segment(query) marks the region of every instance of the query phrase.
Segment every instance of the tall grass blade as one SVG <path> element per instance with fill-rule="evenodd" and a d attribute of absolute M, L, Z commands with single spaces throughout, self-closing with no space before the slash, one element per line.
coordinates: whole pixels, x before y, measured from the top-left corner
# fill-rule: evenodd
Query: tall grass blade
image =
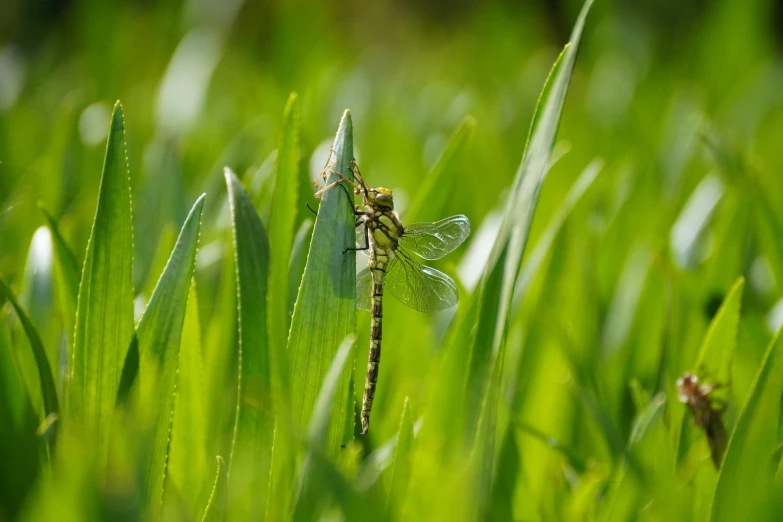
<path fill-rule="evenodd" d="M 272 366 L 267 326 L 267 302 L 269 263 L 269 242 L 266 230 L 251 201 L 237 177 L 227 168 L 225 172 L 233 229 L 239 325 L 239 362 L 237 411 L 231 457 L 228 466 L 228 518 L 262 518 L 266 510 L 274 428 Z"/>
<path fill-rule="evenodd" d="M 778 463 L 775 455 L 779 444 L 776 427 L 780 419 L 783 387 L 783 338 L 779 329 L 768 347 L 759 367 L 757 375 L 730 439 L 715 491 L 711 520 L 715 522 L 739 520 L 774 520 L 770 511 L 774 476 Z"/>
<path fill-rule="evenodd" d="M 138 325 L 137 334 L 139 357 L 139 382 L 143 398 L 153 397 L 154 401 L 141 404 L 152 418 L 154 435 L 151 452 L 145 464 L 146 476 L 146 501 L 151 514 L 157 514 L 162 506 L 170 443 L 171 422 L 174 406 L 174 395 L 181 338 L 189 292 L 194 269 L 205 196 L 201 195 L 194 204 L 184 224 L 164 270 L 161 275 Z"/>
<path fill-rule="evenodd" d="M 4 281 L 0 278 L 0 298 L 8 300 L 13 307 L 27 336 L 37 368 L 43 405 L 41 421 L 51 415 L 59 416 L 59 403 L 54 379 L 47 355 L 39 334 L 26 312 L 20 305 L 13 293 Z"/>
<path fill-rule="evenodd" d="M 288 346 L 289 358 L 291 362 L 292 386 L 291 414 L 294 426 L 302 430 L 313 413 L 318 390 L 322 387 L 327 371 L 343 339 L 356 331 L 355 276 L 355 255 L 342 253 L 346 248 L 353 246 L 355 240 L 352 204 L 342 189 L 336 187 L 323 193 L 314 227 L 306 264 L 293 314 Z M 344 429 L 347 415 L 354 415 L 346 409 L 347 401 L 343 400 L 350 387 L 352 363 L 347 365 L 338 384 L 336 404 L 340 405 L 332 418 L 326 450 L 328 455 L 334 456 L 345 442 Z M 350 176 L 350 166 L 353 156 L 353 133 L 350 112 L 346 110 L 336 135 L 330 160 L 330 170 Z M 333 172 L 327 172 L 326 184 L 339 179 Z"/>
<path fill-rule="evenodd" d="M 71 381 L 67 384 L 69 413 L 72 420 L 81 425 L 88 437 L 98 448 L 99 462 L 105 462 L 108 446 L 108 436 L 124 359 L 134 331 L 132 274 L 133 246 L 129 176 L 125 150 L 122 107 L 118 102 L 115 106 L 112 116 L 96 212 L 83 266 L 78 300 L 72 359 Z"/>

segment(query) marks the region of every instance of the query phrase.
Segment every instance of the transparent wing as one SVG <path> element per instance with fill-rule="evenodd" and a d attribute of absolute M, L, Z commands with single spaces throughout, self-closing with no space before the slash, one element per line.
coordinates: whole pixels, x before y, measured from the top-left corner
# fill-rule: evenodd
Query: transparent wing
<path fill-rule="evenodd" d="M 411 252 L 427 260 L 434 260 L 439 259 L 456 249 L 470 234 L 470 223 L 467 217 L 463 215 L 458 215 L 435 222 L 427 223 L 413 223 L 405 227 L 399 244 Z"/>
<path fill-rule="evenodd" d="M 390 262 L 385 278 L 385 288 L 395 297 L 404 304 L 421 312 L 432 312 L 444 310 L 455 306 L 458 301 L 458 293 L 454 281 L 446 275 L 430 267 L 424 266 L 415 261 L 404 249 L 398 247 L 395 252 L 396 256 Z M 365 292 L 369 300 L 370 288 Z"/>
<path fill-rule="evenodd" d="M 363 309 L 369 311 L 371 310 L 372 275 L 369 268 L 365 268 L 357 274 L 356 285 L 356 298 L 357 308 Z"/>

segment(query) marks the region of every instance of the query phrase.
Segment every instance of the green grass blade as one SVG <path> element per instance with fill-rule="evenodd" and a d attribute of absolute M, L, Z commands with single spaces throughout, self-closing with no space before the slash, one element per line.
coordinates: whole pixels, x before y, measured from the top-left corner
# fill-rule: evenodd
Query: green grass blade
<path fill-rule="evenodd" d="M 194 269 L 205 195 L 198 198 L 185 221 L 167 264 L 161 275 L 138 325 L 137 334 L 139 357 L 139 383 L 142 389 L 142 397 L 154 397 L 155 401 L 143 406 L 155 411 L 153 418 L 155 434 L 149 458 L 146 464 L 146 501 L 151 513 L 158 513 L 162 503 L 170 438 L 170 432 L 179 352 L 189 290 Z"/>
<path fill-rule="evenodd" d="M 294 224 L 297 213 L 299 148 L 299 103 L 296 94 L 292 92 L 284 110 L 283 123 L 275 164 L 275 182 L 269 224 L 269 264 L 268 323 L 270 354 L 273 366 L 273 382 L 281 381 L 275 385 L 275 395 L 284 401 L 282 407 L 287 407 L 289 379 L 286 347 L 288 336 L 289 314 L 288 302 L 289 284 L 289 264 L 294 236 Z"/>
<path fill-rule="evenodd" d="M 116 399 L 123 361 L 134 331 L 132 274 L 133 254 L 130 189 L 124 139 L 124 123 L 121 105 L 117 102 L 112 116 L 97 207 L 83 266 L 78 300 L 72 359 L 72 374 L 68 389 L 69 397 L 68 404 L 70 417 L 83 426 L 85 432 L 98 447 L 99 462 L 105 462 L 108 446 L 108 434 Z"/>
<path fill-rule="evenodd" d="M 774 458 L 778 444 L 776 427 L 780 419 L 781 395 L 783 387 L 783 337 L 779 329 L 768 347 L 759 367 L 757 375 L 729 442 L 715 492 L 711 520 L 718 522 L 722 521 L 775 519 L 768 518 L 774 475 L 778 463 Z"/>
<path fill-rule="evenodd" d="M 74 325 L 78 298 L 80 275 L 78 264 L 76 258 L 60 232 L 57 222 L 43 207 L 39 207 L 45 216 L 48 227 L 51 232 L 54 246 L 54 279 L 58 290 L 60 305 L 69 346 L 72 346 Z"/>
<path fill-rule="evenodd" d="M 729 382 L 731 362 L 737 343 L 741 304 L 744 287 L 744 278 L 740 277 L 732 286 L 717 313 L 710 324 L 693 366 L 684 370 L 695 372 L 699 378 L 712 382 L 725 384 Z M 674 426 L 680 426 L 680 430 L 674 430 L 675 454 L 681 453 L 680 448 L 681 441 L 686 425 L 690 420 L 686 412 L 686 406 L 678 403 L 676 385 L 676 380 L 681 375 L 674 375 L 670 382 L 669 405 Z"/>
<path fill-rule="evenodd" d="M 571 76 L 586 16 L 593 0 L 587 0 L 575 24 L 570 41 L 553 66 L 539 100 L 527 145 L 509 197 L 501 226 L 478 290 L 478 297 L 481 308 L 474 334 L 471 341 L 471 361 L 468 373 L 466 396 L 472 397 L 474 402 L 468 412 L 468 425 L 474 425 L 479 414 L 478 406 L 475 402 L 483 399 L 490 374 L 493 358 L 499 357 L 502 366 L 501 349 L 505 339 L 514 285 L 520 266 L 541 185 L 545 176 Z"/>
<path fill-rule="evenodd" d="M 425 178 L 414 199 L 405 211 L 405 223 L 411 223 L 417 221 L 436 221 L 441 219 L 459 180 L 459 176 L 454 175 L 454 170 L 459 167 L 476 127 L 476 120 L 468 115 L 451 137 L 441 155 Z"/>
<path fill-rule="evenodd" d="M 516 313 L 527 290 L 542 264 L 547 254 L 551 249 L 554 242 L 572 210 L 593 183 L 603 166 L 603 161 L 594 159 L 584 170 L 568 192 L 556 213 L 551 219 L 537 244 L 525 261 L 521 269 L 515 285 L 512 309 Z"/>
<path fill-rule="evenodd" d="M 304 271 L 307 259 L 307 253 L 313 226 L 313 219 L 305 219 L 301 224 L 295 236 L 289 262 L 289 280 L 288 303 L 289 317 L 292 316 L 297 295 Z"/>
<path fill-rule="evenodd" d="M 478 290 L 479 315 L 478 321 L 469 337 L 471 358 L 467 378 L 467 425 L 470 432 L 476 428 L 475 462 L 477 477 L 478 514 L 483 517 L 489 507 L 495 452 L 495 434 L 506 337 L 515 282 L 518 274 L 540 188 L 545 176 L 571 76 L 585 20 L 593 1 L 587 0 L 575 24 L 570 41 L 556 62 L 542 91 L 521 165 L 516 175 L 501 226 Z"/>
<path fill-rule="evenodd" d="M 200 494 L 208 476 L 208 468 L 210 464 L 207 451 L 207 428 L 210 421 L 205 407 L 209 390 L 205 386 L 205 369 L 198 311 L 198 302 L 195 281 L 191 281 L 186 309 L 179 352 L 179 360 L 176 383 L 176 393 L 167 474 L 173 487 L 178 491 L 189 514 L 195 518 L 201 497 Z"/>
<path fill-rule="evenodd" d="M 411 448 L 413 441 L 413 419 L 409 403 L 407 396 L 404 403 L 391 471 L 391 478 L 387 503 L 387 511 L 396 512 L 401 512 L 402 510 L 410 479 L 411 471 Z"/>
<path fill-rule="evenodd" d="M 17 520 L 17 515 L 39 474 L 41 453 L 39 440 L 36 436 L 36 429 L 40 422 L 40 416 L 32 411 L 25 387 L 15 361 L 5 322 L 5 312 L 0 314 L 0 381 L 0 486 L 0 505 L 4 516 L 11 520 Z M 4 301 L 0 296 L 0 304 Z"/>
<path fill-rule="evenodd" d="M 226 168 L 225 175 L 229 199 L 233 229 L 239 321 L 239 394 L 233 444 L 228 474 L 229 516 L 260 518 L 265 514 L 268 493 L 274 425 L 272 366 L 266 319 L 269 264 L 269 243 L 266 231 L 249 197 L 233 172 Z"/>
<path fill-rule="evenodd" d="M 4 281 L 0 278 L 0 297 L 9 301 L 15 310 L 29 341 L 33 356 L 37 367 L 44 409 L 41 420 L 53 414 L 59 416 L 59 403 L 54 379 L 47 355 L 39 334 L 35 326 L 19 303 L 11 290 Z"/>
<path fill-rule="evenodd" d="M 355 256 L 342 253 L 345 248 L 353 245 L 355 240 L 353 211 L 344 191 L 336 187 L 323 193 L 316 218 L 306 265 L 293 315 L 288 347 L 292 376 L 292 390 L 291 413 L 294 425 L 301 429 L 312 415 L 317 395 L 338 347 L 345 337 L 356 331 L 355 284 Z M 346 111 L 341 121 L 333 146 L 331 169 L 348 176 L 353 155 L 353 135 L 350 113 Z M 334 456 L 345 441 L 343 435 L 346 415 L 354 415 L 344 409 L 347 401 L 340 399 L 337 403 L 342 405 L 332 418 L 327 454 Z M 353 364 L 349 364 L 339 384 L 338 396 L 347 395 L 350 384 L 350 371 Z M 328 174 L 327 184 L 338 179 L 334 174 Z"/>
<path fill-rule="evenodd" d="M 328 481 L 318 479 L 328 475 L 327 467 L 329 463 L 316 457 L 324 454 L 328 447 L 328 436 L 331 428 L 334 411 L 341 404 L 340 395 L 343 385 L 345 370 L 349 367 L 347 363 L 349 359 L 353 357 L 355 338 L 350 333 L 341 344 L 325 376 L 312 413 L 307 432 L 307 439 L 309 450 L 300 473 L 299 484 L 293 512 L 293 521 L 314 519 L 315 512 L 320 502 L 321 495 L 328 493 L 328 488 L 325 492 L 322 487 L 330 485 Z M 336 486 L 332 482 L 331 487 Z"/>
<path fill-rule="evenodd" d="M 205 506 L 202 518 L 202 522 L 219 522 L 225 519 L 225 502 L 227 473 L 226 466 L 221 456 L 216 456 L 216 467 L 215 476 L 211 491 Z"/>
<path fill-rule="evenodd" d="M 32 236 L 25 265 L 24 273 L 19 290 L 18 299 L 21 306 L 25 309 L 27 316 L 35 327 L 45 349 L 50 366 L 57 369 L 59 360 L 59 352 L 60 330 L 56 320 L 53 308 L 53 242 L 49 228 L 42 226 L 35 230 Z M 37 392 L 40 387 L 38 386 L 34 359 L 30 357 L 26 364 L 20 359 L 27 382 L 35 381 L 31 388 Z M 42 402 L 39 397 L 35 402 L 38 409 L 43 408 Z M 55 383 L 58 380 L 55 372 Z"/>

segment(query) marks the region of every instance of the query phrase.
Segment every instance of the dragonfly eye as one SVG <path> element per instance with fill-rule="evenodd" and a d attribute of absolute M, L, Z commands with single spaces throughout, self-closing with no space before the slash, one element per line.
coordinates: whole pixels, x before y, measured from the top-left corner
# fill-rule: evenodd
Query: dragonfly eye
<path fill-rule="evenodd" d="M 375 198 L 375 202 L 379 205 L 393 209 L 394 207 L 393 199 L 391 195 L 392 194 L 378 193 Z"/>

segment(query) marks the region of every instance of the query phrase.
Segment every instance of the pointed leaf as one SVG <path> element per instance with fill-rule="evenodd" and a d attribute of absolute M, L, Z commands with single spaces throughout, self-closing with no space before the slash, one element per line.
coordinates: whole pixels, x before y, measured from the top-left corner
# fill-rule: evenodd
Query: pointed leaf
<path fill-rule="evenodd" d="M 416 196 L 405 212 L 405 219 L 407 223 L 422 221 L 436 221 L 443 217 L 443 212 L 458 182 L 459 176 L 454 175 L 454 170 L 459 167 L 459 162 L 468 146 L 475 130 L 476 120 L 470 116 L 466 116 L 460 126 L 451 137 L 441 155 L 416 192 Z"/>
<path fill-rule="evenodd" d="M 409 404 L 409 399 L 406 397 L 403 408 L 403 412 L 398 433 L 391 473 L 391 480 L 387 502 L 387 510 L 394 512 L 400 512 L 402 508 L 410 479 L 411 469 L 411 448 L 413 441 L 413 420 Z"/>
<path fill-rule="evenodd" d="M 337 187 L 323 194 L 316 218 L 306 265 L 293 315 L 288 347 L 292 376 L 292 392 L 291 413 L 294 425 L 301 428 L 312 415 L 318 391 L 324 381 L 327 369 L 334 358 L 338 347 L 345 337 L 356 330 L 355 275 L 355 256 L 342 254 L 345 248 L 354 244 L 354 219 L 351 202 L 347 201 L 345 192 Z M 330 161 L 331 169 L 348 176 L 353 155 L 353 139 L 350 113 L 346 110 L 336 135 Z M 351 363 L 347 367 L 338 385 L 339 407 L 332 419 L 327 454 L 335 456 L 344 442 L 345 417 L 354 413 L 346 411 L 344 397 L 350 386 Z M 326 184 L 339 179 L 330 172 Z"/>
<path fill-rule="evenodd" d="M 41 420 L 52 414 L 59 415 L 59 406 L 56 388 L 50 364 L 44 347 L 37 330 L 25 311 L 20 305 L 13 293 L 4 281 L 0 278 L 0 297 L 9 301 L 15 310 L 28 339 L 37 367 L 44 410 Z"/>
<path fill-rule="evenodd" d="M 60 303 L 69 346 L 73 344 L 73 333 L 79 288 L 80 276 L 78 264 L 74 255 L 64 239 L 55 220 L 44 208 L 40 207 L 45 216 L 52 235 L 54 247 L 54 275 L 55 283 L 58 289 Z"/>
<path fill-rule="evenodd" d="M 124 123 L 121 105 L 117 102 L 112 116 L 96 213 L 85 256 L 78 299 L 73 351 L 71 380 L 68 387 L 70 417 L 83 426 L 85 433 L 99 445 L 98 452 L 101 462 L 105 461 L 108 445 L 108 434 L 118 389 L 123 361 L 134 331 L 132 272 L 132 237 L 130 189 L 124 139 Z"/>
<path fill-rule="evenodd" d="M 205 406 L 209 391 L 206 387 L 204 361 L 198 312 L 198 300 L 194 279 L 190 286 L 179 352 L 179 362 L 177 372 L 175 405 L 167 470 L 167 474 L 173 486 L 180 494 L 189 514 L 195 518 L 201 491 L 208 477 L 210 463 L 207 451 L 207 429 L 210 422 Z"/>
<path fill-rule="evenodd" d="M 170 257 L 161 275 L 138 325 L 137 334 L 139 357 L 139 380 L 143 397 L 155 397 L 156 403 L 145 405 L 156 410 L 153 418 L 155 434 L 150 456 L 145 463 L 147 504 L 153 513 L 158 513 L 163 500 L 164 484 L 170 439 L 171 418 L 174 405 L 174 392 L 182 331 L 190 285 L 193 274 L 205 196 L 198 197 L 185 222 Z"/>
<path fill-rule="evenodd" d="M 777 517 L 768 518 L 772 513 L 767 510 L 773 507 L 772 488 L 777 462 L 774 458 L 778 446 L 777 433 L 773 427 L 778 426 L 783 387 L 783 338 L 779 329 L 768 347 L 728 445 L 715 492 L 711 521 L 752 520 L 772 520 Z"/>
<path fill-rule="evenodd" d="M 229 516 L 262 518 L 266 510 L 274 428 L 272 369 L 266 324 L 269 259 L 269 244 L 266 231 L 250 199 L 237 177 L 227 168 L 225 174 L 230 206 L 234 241 L 239 323 L 239 393 L 233 445 L 228 474 Z"/>
<path fill-rule="evenodd" d="M 495 454 L 495 440 L 500 383 L 503 372 L 504 353 L 515 282 L 519 271 L 540 188 L 547 170 L 586 17 L 593 0 L 586 0 L 572 32 L 571 40 L 557 60 L 543 89 L 534 117 L 528 142 L 507 203 L 502 223 L 477 292 L 478 320 L 476 326 L 464 324 L 471 329 L 461 338 L 468 339 L 470 358 L 465 392 L 468 430 L 476 434 L 474 452 L 478 499 L 477 516 L 488 516 Z"/>
<path fill-rule="evenodd" d="M 323 478 L 328 477 L 330 469 L 329 462 L 317 456 L 323 454 L 327 448 L 327 439 L 335 409 L 339 409 L 340 404 L 339 395 L 347 363 L 352 356 L 355 337 L 350 333 L 341 344 L 324 378 L 309 424 L 307 438 L 309 450 L 301 470 L 297 495 L 294 506 L 293 520 L 312 520 L 319 502 L 319 493 L 323 494 L 323 486 L 329 484 Z"/>
<path fill-rule="evenodd" d="M 288 366 L 286 358 L 286 347 L 288 336 L 289 314 L 288 303 L 289 281 L 289 263 L 294 235 L 294 223 L 297 211 L 299 148 L 299 104 L 296 94 L 292 93 L 285 108 L 276 161 L 275 183 L 269 223 L 270 237 L 268 312 L 268 323 L 270 354 L 273 365 L 273 376 L 276 382 L 277 392 L 287 403 L 289 381 Z"/>

